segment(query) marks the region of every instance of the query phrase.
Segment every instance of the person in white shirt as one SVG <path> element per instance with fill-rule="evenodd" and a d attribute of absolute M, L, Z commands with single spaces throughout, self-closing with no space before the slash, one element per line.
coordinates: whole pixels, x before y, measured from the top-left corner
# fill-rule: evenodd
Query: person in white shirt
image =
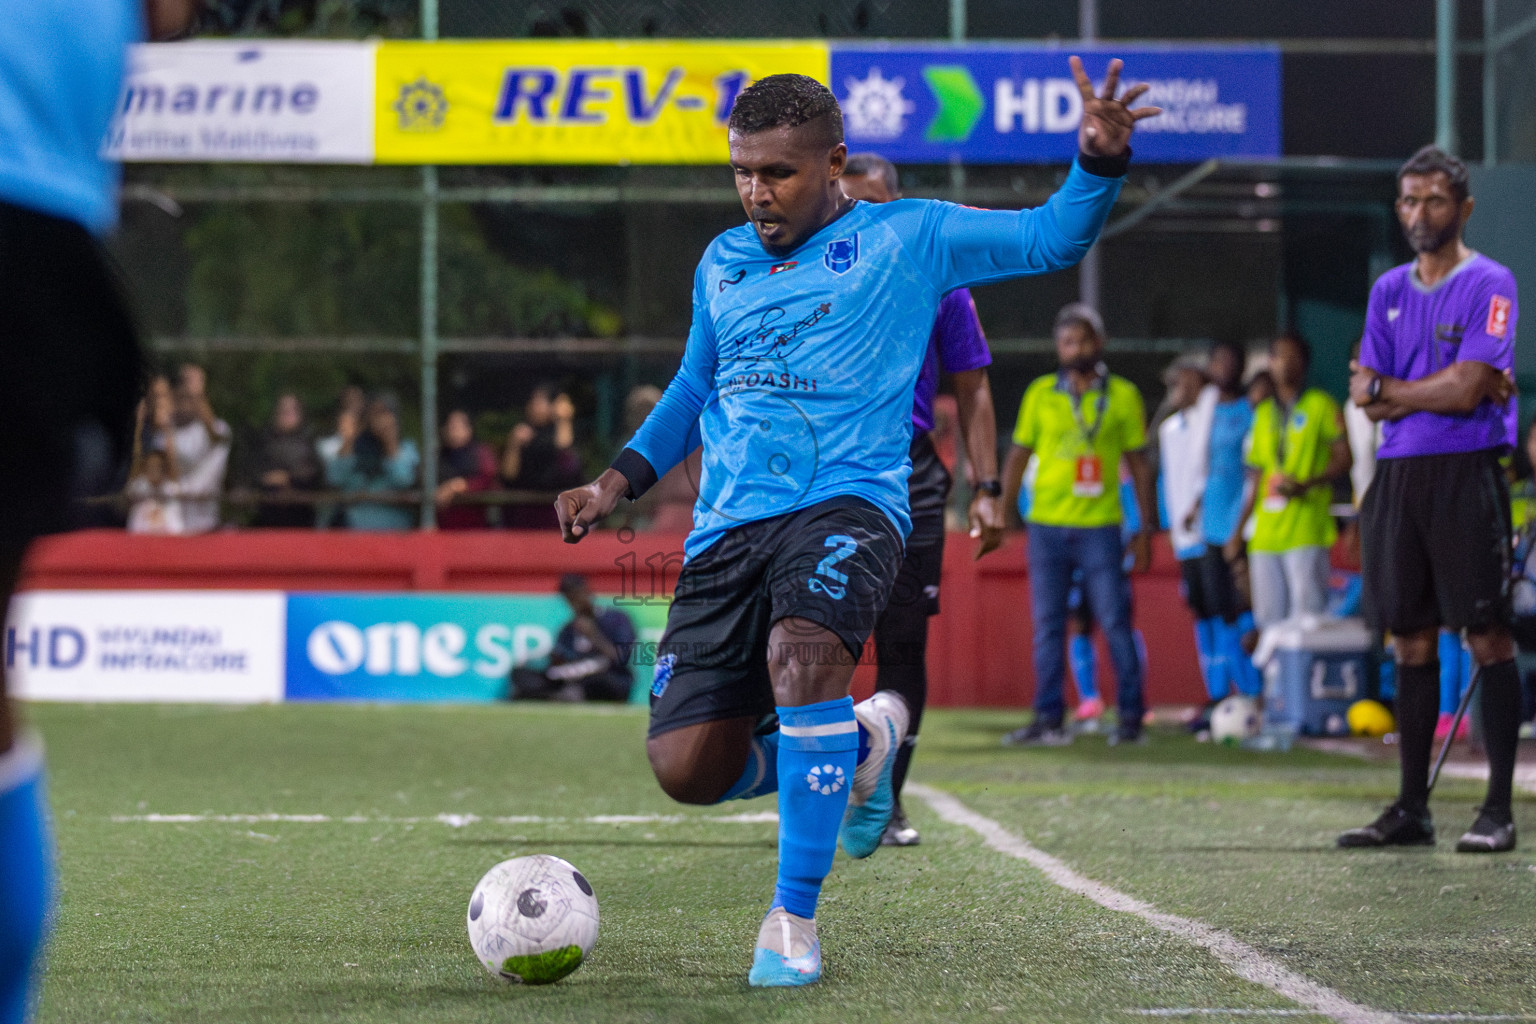
<path fill-rule="evenodd" d="M 165 451 L 153 450 L 143 455 L 140 467 L 127 484 L 125 495 L 131 501 L 127 524 L 127 532 L 137 534 L 166 535 L 181 535 L 187 533 L 181 498 L 182 485 L 176 478 L 172 454 Z"/>
<path fill-rule="evenodd" d="M 229 460 L 231 433 L 228 424 L 215 416 L 206 394 L 206 374 L 200 366 L 185 364 L 181 369 L 174 396 L 175 406 L 174 419 L 169 441 L 174 453 L 181 493 L 190 496 L 182 499 L 185 532 L 194 534 L 213 531 L 220 526 L 220 497 Z"/>
<path fill-rule="evenodd" d="M 1202 678 L 1208 694 L 1216 696 L 1213 673 L 1225 681 L 1225 674 L 1214 669 L 1214 662 L 1224 656 L 1219 629 L 1220 615 L 1206 595 L 1202 562 L 1206 549 L 1201 523 L 1201 501 L 1206 485 L 1213 412 L 1219 397 L 1217 388 L 1208 384 L 1202 368 L 1191 362 L 1176 363 L 1170 372 L 1168 403 L 1173 409 L 1158 428 L 1162 488 L 1172 546 L 1180 567 L 1185 598 L 1195 619 L 1196 644 Z"/>

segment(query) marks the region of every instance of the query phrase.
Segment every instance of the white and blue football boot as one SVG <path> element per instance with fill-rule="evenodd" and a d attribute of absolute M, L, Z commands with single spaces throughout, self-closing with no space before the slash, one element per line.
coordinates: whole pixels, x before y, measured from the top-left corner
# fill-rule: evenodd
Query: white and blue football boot
<path fill-rule="evenodd" d="M 815 921 L 793 915 L 781 907 L 774 907 L 767 915 L 760 929 L 748 983 L 755 987 L 787 987 L 808 985 L 819 981 L 821 976 L 821 956 Z"/>
<path fill-rule="evenodd" d="M 855 706 L 854 712 L 868 739 L 869 751 L 854 773 L 847 810 L 839 834 L 839 843 L 851 858 L 869 857 L 879 846 L 895 807 L 892 777 L 898 751 L 905 738 L 910 722 L 910 712 L 904 698 L 894 691 L 882 690 Z"/>

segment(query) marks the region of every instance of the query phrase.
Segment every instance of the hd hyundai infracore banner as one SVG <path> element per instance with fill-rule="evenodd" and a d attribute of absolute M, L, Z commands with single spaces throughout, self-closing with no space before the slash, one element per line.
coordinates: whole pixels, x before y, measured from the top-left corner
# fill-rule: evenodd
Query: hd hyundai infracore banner
<path fill-rule="evenodd" d="M 197 41 L 135 47 L 122 99 L 103 151 L 122 160 L 433 164 L 719 164 L 727 159 L 726 120 L 738 92 L 758 78 L 781 71 L 807 74 L 829 84 L 842 104 L 850 149 L 875 150 L 902 163 L 1065 163 L 1073 157 L 1081 101 L 1066 64 L 1069 53 L 1082 54 L 1092 76 L 1101 76 L 1111 56 L 1125 58 L 1129 81 L 1149 82 L 1148 101 L 1166 112 L 1137 126 L 1136 154 L 1142 162 L 1193 162 L 1213 157 L 1266 158 L 1280 154 L 1280 67 L 1278 50 L 1264 47 L 1082 47 L 1006 44 L 894 46 L 817 41 L 517 40 L 415 42 Z"/>

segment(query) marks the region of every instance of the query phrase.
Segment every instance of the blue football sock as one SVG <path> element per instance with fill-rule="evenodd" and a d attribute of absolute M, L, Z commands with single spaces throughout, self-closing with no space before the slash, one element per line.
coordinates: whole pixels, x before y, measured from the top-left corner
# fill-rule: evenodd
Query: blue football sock
<path fill-rule="evenodd" d="M 850 697 L 798 707 L 777 707 L 780 724 L 778 763 L 779 801 L 779 866 L 773 903 L 800 917 L 813 918 L 824 878 L 830 871 L 856 765 L 859 735 Z"/>
<path fill-rule="evenodd" d="M 45 821 L 42 748 L 30 740 L 19 740 L 0 760 L 0 1024 L 17 1024 L 30 1019 L 30 990 L 36 963 L 45 938 L 52 887 L 51 846 Z"/>
<path fill-rule="evenodd" d="M 1212 618 L 1195 621 L 1195 632 L 1198 661 L 1209 700 L 1218 701 L 1225 697 L 1229 691 L 1229 670 L 1227 665 L 1225 648 L 1222 642 L 1222 630 L 1224 625 L 1219 619 Z"/>
<path fill-rule="evenodd" d="M 752 736 L 750 753 L 741 778 L 720 798 L 720 802 L 741 799 L 750 799 L 776 792 L 779 784 L 777 769 L 779 733 Z"/>
<path fill-rule="evenodd" d="M 1227 634 L 1229 649 L 1229 663 L 1233 665 L 1236 685 L 1243 694 L 1252 697 L 1260 696 L 1263 688 L 1263 680 L 1259 671 L 1242 647 L 1242 638 L 1257 627 L 1251 612 L 1243 612 L 1235 623 L 1227 626 Z"/>
<path fill-rule="evenodd" d="M 1099 692 L 1097 682 L 1097 661 L 1096 652 L 1090 636 L 1082 634 L 1072 636 L 1069 645 L 1069 659 L 1071 670 L 1080 701 L 1099 699 Z"/>
<path fill-rule="evenodd" d="M 1444 630 L 1439 632 L 1438 649 L 1440 668 L 1440 701 L 1439 708 L 1441 714 L 1454 714 L 1459 704 L 1461 692 L 1461 644 L 1458 636 L 1452 632 Z"/>

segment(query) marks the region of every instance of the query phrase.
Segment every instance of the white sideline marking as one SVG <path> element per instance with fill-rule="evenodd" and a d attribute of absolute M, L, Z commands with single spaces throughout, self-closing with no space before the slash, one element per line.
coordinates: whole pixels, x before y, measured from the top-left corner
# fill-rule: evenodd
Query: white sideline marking
<path fill-rule="evenodd" d="M 1485 761 L 1481 763 L 1446 763 L 1442 769 L 1442 774 L 1448 777 L 1477 781 L 1486 781 L 1489 776 L 1489 768 Z M 1514 782 L 1516 787 L 1527 792 L 1536 793 L 1536 764 L 1517 764 L 1514 773 Z"/>
<path fill-rule="evenodd" d="M 269 822 L 298 823 L 405 824 L 440 823 L 457 829 L 476 823 L 501 824 L 591 824 L 606 825 L 629 824 L 746 824 L 777 823 L 778 815 L 772 811 L 729 815 L 602 815 L 583 817 L 569 817 L 526 815 L 518 816 L 487 816 L 448 813 L 427 817 L 361 816 L 336 816 L 317 814 L 169 814 L 113 815 L 110 820 L 116 823 L 164 823 L 177 824 L 222 823 L 248 824 Z"/>
<path fill-rule="evenodd" d="M 1273 1008 L 1187 1008 L 1140 1008 L 1126 1009 L 1121 1012 L 1131 1015 L 1160 1018 L 1219 1016 L 1266 1018 L 1271 1017 L 1283 1018 L 1317 1016 L 1317 1011 L 1303 1009 Z M 1536 1015 L 1520 1014 L 1487 1014 L 1407 1012 L 1396 1015 L 1414 1021 L 1489 1022 L 1536 1021 Z"/>
<path fill-rule="evenodd" d="M 480 816 L 472 814 L 441 814 L 429 817 L 349 816 L 334 816 L 318 814 L 167 814 L 113 815 L 110 820 L 115 823 L 197 824 L 204 823 L 248 824 L 278 822 L 287 823 L 406 824 L 439 823 L 456 829 L 477 823 L 498 824 L 590 824 L 603 825 L 636 824 L 750 824 L 777 823 L 778 813 L 765 811 L 730 815 L 605 815 L 583 817 L 509 816 Z"/>
<path fill-rule="evenodd" d="M 1081 875 L 1064 862 L 1005 830 L 999 823 L 972 811 L 952 795 L 910 781 L 905 789 L 921 798 L 945 821 L 969 828 L 1000 853 L 1028 862 L 1059 887 L 1086 897 L 1109 910 L 1131 914 L 1155 927 L 1209 951 L 1242 978 L 1265 987 L 1316 1013 L 1344 1024 L 1395 1024 L 1401 1017 L 1353 1002 L 1331 989 L 1291 971 L 1228 932 L 1191 919 L 1165 913 L 1147 903 Z"/>

